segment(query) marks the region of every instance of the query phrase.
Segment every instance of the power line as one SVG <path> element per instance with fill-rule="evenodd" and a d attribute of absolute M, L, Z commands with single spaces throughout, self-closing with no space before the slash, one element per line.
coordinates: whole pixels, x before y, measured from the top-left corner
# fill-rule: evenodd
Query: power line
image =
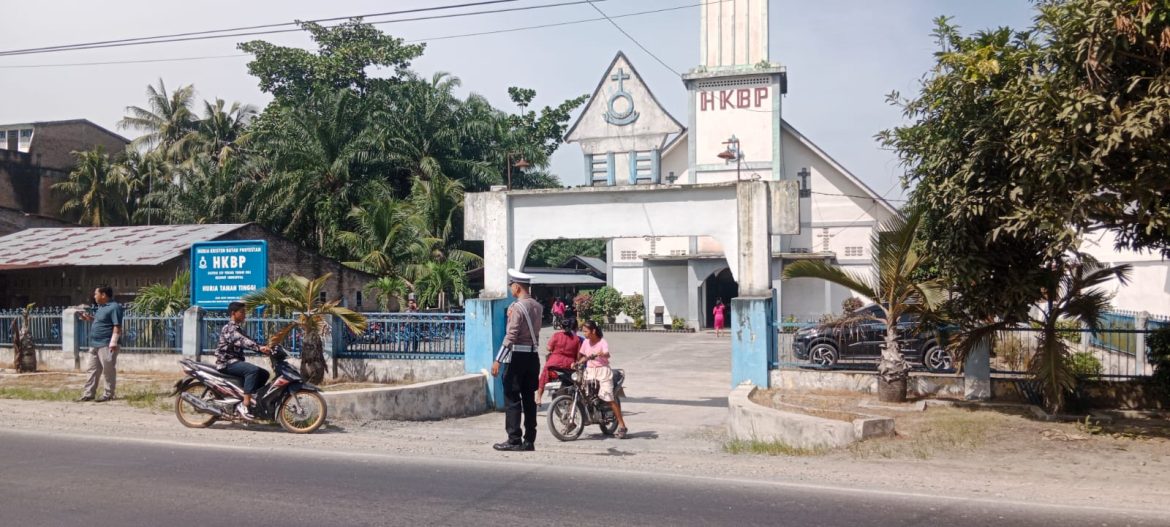
<path fill-rule="evenodd" d="M 299 27 L 295 28 L 255 31 L 250 30 L 293 25 L 299 22 L 286 22 L 217 30 L 211 30 L 152 36 L 33 48 L 0 51 L 0 56 L 16 56 L 93 49 L 97 49 L 177 42 L 181 42 L 296 32 L 304 31 Z M 380 21 L 371 24 L 384 24 L 443 19 L 570 6 L 605 0 L 576 0 L 548 4 L 435 15 Z M 317 19 L 305 21 L 314 23 L 415 13 L 518 1 L 520 0 L 490 0 L 477 2 L 407 10 Z"/>
<path fill-rule="evenodd" d="M 631 41 L 648 54 L 664 67 L 681 78 L 682 74 L 672 68 L 656 55 L 648 49 L 619 25 L 603 11 L 592 2 L 601 0 L 594 0 L 586 2 L 607 20 L 617 29 Z"/>
<path fill-rule="evenodd" d="M 155 63 L 247 57 L 251 55 L 243 53 L 241 54 L 187 57 L 153 59 L 51 64 L 17 65 L 0 65 L 0 69 L 17 69 L 94 66 L 105 65 Z M 604 18 L 591 18 L 563 22 L 519 27 L 479 32 L 432 37 L 407 41 L 411 43 L 415 43 L 490 35 L 587 23 L 608 20 Z M 713 1 L 617 15 L 610 17 L 615 19 L 646 15 L 679 10 L 725 2 L 730 0 L 713 0 Z M 372 26 L 399 22 L 395 21 L 370 22 Z"/>

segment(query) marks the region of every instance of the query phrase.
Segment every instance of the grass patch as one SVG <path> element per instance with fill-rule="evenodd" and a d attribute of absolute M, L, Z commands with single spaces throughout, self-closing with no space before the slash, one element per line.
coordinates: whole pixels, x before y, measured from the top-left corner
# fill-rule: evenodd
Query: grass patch
<path fill-rule="evenodd" d="M 121 397 L 128 405 L 138 408 L 167 410 L 172 407 L 172 400 L 169 396 L 169 391 L 163 392 L 147 389 L 140 389 L 128 393 Z"/>
<path fill-rule="evenodd" d="M 723 447 L 724 451 L 731 454 L 748 454 L 793 457 L 815 456 L 824 454 L 828 450 L 822 447 L 810 448 L 795 447 L 779 441 L 743 440 L 732 440 L 725 443 Z"/>
<path fill-rule="evenodd" d="M 908 416 L 899 420 L 897 438 L 876 438 L 852 444 L 848 449 L 854 456 L 862 458 L 906 458 L 927 459 L 956 452 L 977 450 L 989 442 L 992 430 L 1009 428 L 1009 422 L 1013 417 L 992 412 L 955 409 L 932 409 L 920 418 L 913 419 Z"/>
<path fill-rule="evenodd" d="M 14 399 L 36 401 L 55 401 L 60 402 L 71 401 L 75 399 L 79 396 L 78 390 L 66 389 L 51 389 L 35 388 L 23 386 L 0 386 L 0 398 L 7 399 Z"/>

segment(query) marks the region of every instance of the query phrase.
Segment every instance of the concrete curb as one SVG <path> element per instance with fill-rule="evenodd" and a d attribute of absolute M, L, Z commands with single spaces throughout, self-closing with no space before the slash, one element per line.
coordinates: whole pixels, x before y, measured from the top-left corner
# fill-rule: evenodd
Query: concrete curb
<path fill-rule="evenodd" d="M 732 439 L 754 441 L 779 442 L 794 448 L 813 449 L 844 447 L 854 442 L 874 437 L 894 436 L 894 418 L 862 416 L 850 422 L 840 421 L 778 410 L 759 405 L 751 401 L 750 397 L 759 388 L 745 383 L 733 389 L 729 396 L 729 409 L 728 432 Z"/>
<path fill-rule="evenodd" d="M 488 412 L 487 382 L 483 374 L 469 374 L 447 379 L 401 386 L 329 392 L 323 392 L 328 405 L 330 418 L 362 420 L 400 420 L 421 421 L 470 416 Z"/>

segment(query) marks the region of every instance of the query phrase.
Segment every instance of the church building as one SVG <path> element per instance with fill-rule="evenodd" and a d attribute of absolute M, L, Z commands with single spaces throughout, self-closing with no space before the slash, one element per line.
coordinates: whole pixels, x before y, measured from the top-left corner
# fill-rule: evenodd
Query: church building
<path fill-rule="evenodd" d="M 778 315 L 782 319 L 815 320 L 825 313 L 840 311 L 841 302 L 852 294 L 849 290 L 818 279 L 779 280 L 785 263 L 806 259 L 826 260 L 852 271 L 870 272 L 870 238 L 881 223 L 899 212 L 781 116 L 787 88 L 787 69 L 769 59 L 768 0 L 733 0 L 700 5 L 700 65 L 683 75 L 683 87 L 690 95 L 684 122 L 663 108 L 628 57 L 619 52 L 605 70 L 586 107 L 566 135 L 565 141 L 581 145 L 584 172 L 593 186 L 640 185 L 697 185 L 748 179 L 799 182 L 800 234 L 773 236 L 772 285 L 779 292 Z M 672 318 L 683 318 L 691 328 L 712 327 L 712 309 L 718 298 L 727 303 L 739 293 L 720 244 L 708 237 L 648 237 L 612 239 L 608 244 L 607 282 L 625 295 L 638 293 L 645 296 L 647 321 L 669 324 Z"/>

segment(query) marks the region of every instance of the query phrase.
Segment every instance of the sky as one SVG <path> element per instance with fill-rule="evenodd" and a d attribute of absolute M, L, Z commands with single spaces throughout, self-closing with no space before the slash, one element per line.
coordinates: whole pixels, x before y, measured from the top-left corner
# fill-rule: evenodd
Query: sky
<path fill-rule="evenodd" d="M 919 79 L 932 67 L 935 46 L 930 36 L 935 16 L 947 15 L 966 32 L 1001 26 L 1025 28 L 1035 13 L 1028 0 L 824 0 L 818 1 L 770 0 L 770 60 L 788 67 L 789 91 L 783 103 L 783 117 L 877 192 L 895 201 L 905 196 L 898 183 L 902 172 L 895 155 L 879 146 L 873 135 L 903 122 L 900 111 L 885 102 L 888 92 L 916 93 Z M 535 106 L 555 105 L 566 99 L 590 93 L 617 51 L 625 51 L 667 111 L 686 122 L 686 91 L 680 79 L 604 20 L 490 35 L 438 38 L 599 17 L 588 4 L 437 20 L 388 23 L 377 27 L 408 41 L 427 41 L 426 52 L 413 66 L 425 76 L 443 70 L 462 79 L 462 93 L 479 93 L 501 109 L 514 110 L 505 92 L 510 85 L 536 89 Z M 169 89 L 192 83 L 200 99 L 239 101 L 263 107 L 270 99 L 246 71 L 247 56 L 182 61 L 94 65 L 74 64 L 237 55 L 236 42 L 257 38 L 285 46 L 311 47 L 312 41 L 300 32 L 259 36 L 16 56 L 0 56 L 0 124 L 83 118 L 133 138 L 135 131 L 115 128 L 127 105 L 144 105 L 146 87 L 162 78 Z M 475 0 L 333 0 L 329 2 L 294 0 L 203 0 L 198 3 L 170 0 L 41 0 L 5 4 L 0 21 L 0 51 L 373 13 L 464 3 Z M 681 9 L 614 19 L 619 25 L 675 71 L 684 72 L 699 64 L 699 0 L 604 0 L 595 4 L 610 16 L 668 8 Z M 585 183 L 578 146 L 566 144 L 554 155 L 550 169 L 569 185 Z M 560 3 L 567 0 L 525 0 L 462 10 L 486 10 Z"/>

